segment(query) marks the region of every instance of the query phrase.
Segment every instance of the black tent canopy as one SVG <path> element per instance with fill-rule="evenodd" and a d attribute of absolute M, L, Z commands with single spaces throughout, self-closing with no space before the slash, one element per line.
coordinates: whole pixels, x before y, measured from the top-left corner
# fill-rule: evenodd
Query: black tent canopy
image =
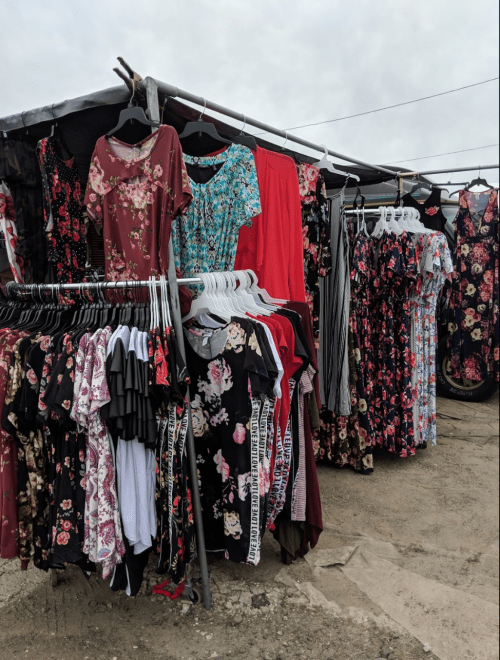
<path fill-rule="evenodd" d="M 116 125 L 120 111 L 126 107 L 130 98 L 130 93 L 126 86 L 118 86 L 84 96 L 9 116 L 0 119 L 0 130 L 11 135 L 27 135 L 36 140 L 48 136 L 55 118 L 69 148 L 75 156 L 83 183 L 86 184 L 92 151 L 98 138 Z M 175 98 L 165 96 L 162 123 L 173 126 L 178 132 L 182 131 L 186 123 L 198 119 L 200 112 Z M 397 169 L 393 175 L 371 168 L 335 163 L 336 168 L 359 176 L 362 185 L 373 185 L 396 178 Z M 281 146 L 268 141 L 259 136 L 255 140 L 263 148 L 288 154 L 295 159 L 304 162 L 313 163 L 320 159 L 305 155 L 290 141 L 283 150 Z M 220 135 L 228 139 L 236 137 L 241 130 L 205 113 L 205 117 L 215 125 Z M 323 170 L 328 190 L 342 187 L 345 183 L 345 177 Z"/>

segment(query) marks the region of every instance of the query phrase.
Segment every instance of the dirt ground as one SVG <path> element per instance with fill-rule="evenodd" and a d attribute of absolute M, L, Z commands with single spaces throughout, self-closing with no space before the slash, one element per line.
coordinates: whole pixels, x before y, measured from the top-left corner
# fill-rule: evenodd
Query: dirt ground
<path fill-rule="evenodd" d="M 151 596 L 151 587 L 159 581 L 151 567 L 138 597 L 131 599 L 111 592 L 108 585 L 94 575 L 89 581 L 73 566 L 59 577 L 59 584 L 53 590 L 48 576 L 36 570 L 20 573 L 17 561 L 0 561 L 0 660 L 23 658 L 40 660 L 204 660 L 212 657 L 221 660 L 379 660 L 418 660 L 439 658 L 424 647 L 425 639 L 416 639 L 398 624 L 337 568 L 328 573 L 328 579 L 313 588 L 314 570 L 305 559 L 284 570 L 277 546 L 271 537 L 265 538 L 261 565 L 256 568 L 219 561 L 210 565 L 214 604 L 209 612 L 182 599 L 173 603 L 160 596 Z M 375 474 L 365 477 L 350 471 L 319 465 L 325 527 L 318 549 L 327 550 L 349 544 L 354 537 L 363 539 L 376 549 L 380 547 L 394 565 L 493 604 L 499 604 L 498 588 L 498 519 L 499 395 L 485 403 L 471 404 L 439 399 L 439 445 L 418 452 L 415 458 L 403 460 L 377 455 Z M 484 658 L 465 651 L 463 657 L 480 660 Z"/>

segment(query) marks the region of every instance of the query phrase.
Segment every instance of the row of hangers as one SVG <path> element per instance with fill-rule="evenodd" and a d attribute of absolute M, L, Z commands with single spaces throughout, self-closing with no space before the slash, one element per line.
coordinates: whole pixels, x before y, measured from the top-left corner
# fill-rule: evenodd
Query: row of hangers
<path fill-rule="evenodd" d="M 380 238 L 385 232 L 391 232 L 400 235 L 405 231 L 413 233 L 422 233 L 431 234 L 434 230 L 427 229 L 421 221 L 421 216 L 419 211 L 411 207 L 386 207 L 382 206 L 375 210 L 356 209 L 351 213 L 355 214 L 357 222 L 357 233 L 363 232 L 368 237 Z M 380 217 L 371 234 L 368 233 L 365 212 L 380 214 Z"/>
<path fill-rule="evenodd" d="M 230 321 L 234 317 L 243 317 L 248 314 L 269 316 L 289 301 L 272 298 L 265 289 L 258 288 L 258 278 L 252 270 L 230 272 L 206 273 L 198 274 L 204 285 L 203 293 L 193 301 L 190 313 L 183 318 L 183 322 L 194 319 L 209 327 L 219 327 Z"/>

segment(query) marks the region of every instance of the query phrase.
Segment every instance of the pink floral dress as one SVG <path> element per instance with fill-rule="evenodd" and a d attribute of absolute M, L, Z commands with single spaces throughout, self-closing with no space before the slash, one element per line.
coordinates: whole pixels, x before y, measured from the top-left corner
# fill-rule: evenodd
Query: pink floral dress
<path fill-rule="evenodd" d="M 85 515 L 84 550 L 91 561 L 103 564 L 103 577 L 106 579 L 110 577 L 115 566 L 120 563 L 125 552 L 119 512 L 116 484 L 116 473 L 110 437 L 105 422 L 101 419 L 100 408 L 111 400 L 106 380 L 106 347 L 112 332 L 111 328 L 97 331 L 94 335 L 87 334 L 81 340 L 77 357 L 73 408 L 70 416 L 86 430 L 87 438 L 85 488 L 86 492 Z"/>

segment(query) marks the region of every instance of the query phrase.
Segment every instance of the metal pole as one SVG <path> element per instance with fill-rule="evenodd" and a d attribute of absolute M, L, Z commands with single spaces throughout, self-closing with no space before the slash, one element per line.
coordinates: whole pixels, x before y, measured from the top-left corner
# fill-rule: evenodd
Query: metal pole
<path fill-rule="evenodd" d="M 11 281 L 6 284 L 7 292 L 12 291 L 23 291 L 28 292 L 32 290 L 63 291 L 79 291 L 83 289 L 118 289 L 144 287 L 150 286 L 148 281 L 113 281 L 91 282 L 78 283 L 36 284 L 19 284 Z M 177 284 L 203 284 L 202 278 L 181 278 L 177 280 Z M 153 283 L 160 287 L 160 281 L 157 280 Z"/>
<path fill-rule="evenodd" d="M 281 129 L 278 129 L 212 102 L 171 85 L 160 81 L 155 81 L 159 91 L 173 98 L 179 98 L 201 106 L 218 113 L 233 118 L 243 124 L 246 120 L 246 124 L 266 132 L 273 134 L 311 149 L 323 153 L 325 150 L 323 146 L 308 141 L 293 135 Z M 390 174 L 394 179 L 397 175 L 397 171 L 391 170 L 384 167 L 367 163 L 363 161 L 346 156 L 332 150 L 327 150 L 329 155 L 366 168 Z"/>
<path fill-rule="evenodd" d="M 441 169 L 437 170 L 416 172 L 400 173 L 397 175 L 400 177 L 419 176 L 450 173 L 454 173 L 471 171 L 475 171 L 495 169 L 499 169 L 500 166 L 498 165 L 491 165 L 467 167 L 462 167 L 447 169 Z"/>
<path fill-rule="evenodd" d="M 188 419 L 187 440 L 187 452 L 191 474 L 194 515 L 197 534 L 197 545 L 200 564 L 204 603 L 205 609 L 210 610 L 212 606 L 212 600 L 210 588 L 210 579 L 207 560 L 202 514 L 201 499 L 199 489 L 198 474 L 195 445 L 192 422 L 190 392 L 188 387 L 187 396 Z M 168 248 L 169 254 L 168 277 L 173 321 L 177 343 L 182 357 L 186 362 L 186 357 L 178 287 L 173 246 L 171 239 Z M 155 80 L 149 77 L 145 79 L 150 120 L 160 122 L 158 90 Z"/>

